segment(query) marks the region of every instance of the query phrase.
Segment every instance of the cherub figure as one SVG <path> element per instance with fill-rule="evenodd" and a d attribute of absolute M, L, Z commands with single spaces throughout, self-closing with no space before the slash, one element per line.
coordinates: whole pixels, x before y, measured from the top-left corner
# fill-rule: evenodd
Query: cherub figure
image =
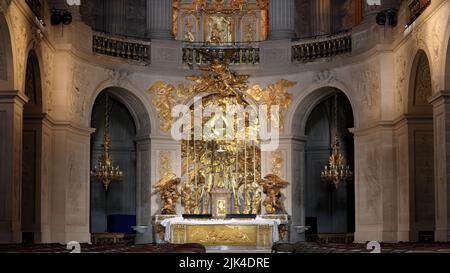
<path fill-rule="evenodd" d="M 176 204 L 181 194 L 178 191 L 178 186 L 182 180 L 172 173 L 168 173 L 161 178 L 155 186 L 154 185 L 155 190 L 153 194 L 159 193 L 161 200 L 161 214 L 166 215 L 172 215 L 176 214 Z"/>
<path fill-rule="evenodd" d="M 270 174 L 260 181 L 260 185 L 263 187 L 263 191 L 266 197 L 263 203 L 267 214 L 273 214 L 280 213 L 284 212 L 284 208 L 281 199 L 281 189 L 285 188 L 289 183 L 276 175 Z"/>

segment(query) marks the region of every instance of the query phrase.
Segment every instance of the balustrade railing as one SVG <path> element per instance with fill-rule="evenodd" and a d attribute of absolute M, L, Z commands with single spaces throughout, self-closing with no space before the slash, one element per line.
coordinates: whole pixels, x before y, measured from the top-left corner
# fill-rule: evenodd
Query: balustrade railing
<path fill-rule="evenodd" d="M 93 42 L 92 49 L 94 53 L 111 56 L 131 61 L 135 61 L 144 64 L 149 64 L 151 60 L 150 55 L 151 45 L 150 47 L 150 42 L 127 39 L 116 37 L 109 37 L 109 36 L 97 34 L 93 36 Z"/>
<path fill-rule="evenodd" d="M 321 37 L 298 41 L 293 43 L 295 44 L 292 47 L 292 60 L 295 62 L 312 62 L 324 58 L 328 58 L 333 57 L 338 55 L 347 54 L 352 52 L 352 39 L 351 32 L 346 32 L 344 33 L 338 34 L 325 37 Z"/>
<path fill-rule="evenodd" d="M 189 65 L 200 65 L 209 63 L 211 60 L 211 56 L 216 56 L 220 58 L 228 58 L 231 65 L 255 65 L 260 63 L 260 50 L 258 45 L 254 44 L 244 44 L 238 43 L 219 45 L 215 45 L 200 43 L 187 43 L 183 45 L 183 63 Z"/>

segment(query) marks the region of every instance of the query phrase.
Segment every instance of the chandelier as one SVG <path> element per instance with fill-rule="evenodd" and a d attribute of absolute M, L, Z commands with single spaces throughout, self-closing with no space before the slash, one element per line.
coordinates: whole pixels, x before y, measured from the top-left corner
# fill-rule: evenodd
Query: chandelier
<path fill-rule="evenodd" d="M 95 179 L 102 182 L 106 191 L 109 189 L 110 184 L 114 181 L 121 181 L 123 178 L 123 172 L 119 170 L 119 166 L 115 167 L 114 166 L 112 159 L 110 155 L 111 142 L 109 130 L 109 122 L 110 118 L 109 111 L 109 97 L 107 93 L 105 93 L 105 128 L 104 137 L 103 152 L 99 159 L 97 164 L 91 172 L 91 176 Z"/>
<path fill-rule="evenodd" d="M 321 180 L 326 181 L 333 182 L 337 189 L 342 182 L 352 179 L 353 174 L 348 165 L 346 165 L 346 161 L 344 157 L 341 153 L 341 149 L 338 132 L 338 98 L 336 93 L 335 98 L 334 114 L 335 118 L 335 136 L 334 141 L 331 145 L 332 153 L 327 164 L 321 174 Z"/>

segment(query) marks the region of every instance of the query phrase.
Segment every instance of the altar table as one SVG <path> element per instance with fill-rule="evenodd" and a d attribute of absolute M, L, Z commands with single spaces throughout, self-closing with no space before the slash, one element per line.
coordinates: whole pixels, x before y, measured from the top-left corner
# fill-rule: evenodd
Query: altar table
<path fill-rule="evenodd" d="M 181 217 L 164 219 L 160 224 L 165 228 L 164 240 L 174 244 L 197 243 L 210 247 L 220 246 L 235 247 L 251 247 L 268 249 L 272 247 L 273 243 L 279 241 L 279 232 L 278 228 L 281 223 L 280 219 L 265 219 L 258 217 L 255 219 L 239 219 L 223 220 L 217 219 L 201 220 L 185 219 Z"/>

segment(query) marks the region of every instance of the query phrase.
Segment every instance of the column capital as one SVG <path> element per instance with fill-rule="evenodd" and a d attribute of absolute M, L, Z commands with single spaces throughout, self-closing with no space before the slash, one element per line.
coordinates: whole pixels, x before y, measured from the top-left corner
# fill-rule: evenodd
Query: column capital
<path fill-rule="evenodd" d="M 428 100 L 429 103 L 433 105 L 435 105 L 441 102 L 448 103 L 450 103 L 450 90 L 442 90 L 432 95 Z"/>
<path fill-rule="evenodd" d="M 11 90 L 1 91 L 0 89 L 0 102 L 10 102 L 10 103 L 14 102 L 18 102 L 22 104 L 22 105 L 26 104 L 29 100 L 29 99 L 26 95 L 22 93 L 17 90 Z"/>

